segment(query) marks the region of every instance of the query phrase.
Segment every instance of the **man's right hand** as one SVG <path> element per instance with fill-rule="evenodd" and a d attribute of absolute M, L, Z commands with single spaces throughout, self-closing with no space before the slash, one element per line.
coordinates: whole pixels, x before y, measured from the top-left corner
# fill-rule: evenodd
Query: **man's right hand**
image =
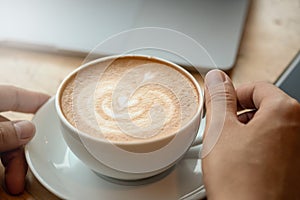
<path fill-rule="evenodd" d="M 203 158 L 202 164 L 204 180 L 208 199 L 237 200 L 248 199 L 254 200 L 265 199 L 300 199 L 300 104 L 282 91 L 271 84 L 261 82 L 245 85 L 235 90 L 229 77 L 224 73 L 217 70 L 213 70 L 207 74 L 205 81 L 207 117 L 207 122 L 205 132 L 204 144 L 205 154 Z M 250 108 L 252 112 L 245 113 L 238 116 L 237 111 Z M 219 112 L 225 105 L 224 113 Z M 214 128 L 217 126 L 221 127 L 220 129 Z M 214 132 L 219 129 L 221 132 Z"/>

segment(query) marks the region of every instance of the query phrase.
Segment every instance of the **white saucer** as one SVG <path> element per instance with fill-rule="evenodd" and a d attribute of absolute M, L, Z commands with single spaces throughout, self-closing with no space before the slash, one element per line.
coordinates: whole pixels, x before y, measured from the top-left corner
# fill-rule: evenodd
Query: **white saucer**
<path fill-rule="evenodd" d="M 136 199 L 152 200 L 157 199 L 171 200 L 176 199 L 199 199 L 205 197 L 205 190 L 203 184 L 201 168 L 201 161 L 198 156 L 201 146 L 199 145 L 192 147 L 182 160 L 165 175 L 161 177 L 155 177 L 147 181 L 148 183 L 137 182 L 136 184 L 132 184 L 125 185 L 111 182 L 98 176 L 90 170 L 70 151 L 65 142 L 59 129 L 59 122 L 56 113 L 54 103 L 54 98 L 51 98 L 36 114 L 33 122 L 35 123 L 37 132 L 33 140 L 26 146 L 25 151 L 27 161 L 31 170 L 40 183 L 50 191 L 59 197 L 65 199 L 108 199 L 112 200 L 117 199 L 129 200 Z M 203 133 L 203 127 L 200 127 L 199 133 Z"/>

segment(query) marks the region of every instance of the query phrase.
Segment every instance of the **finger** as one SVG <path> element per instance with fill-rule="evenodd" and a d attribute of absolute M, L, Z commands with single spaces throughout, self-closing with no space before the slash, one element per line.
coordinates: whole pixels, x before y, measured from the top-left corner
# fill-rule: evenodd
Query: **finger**
<path fill-rule="evenodd" d="M 34 113 L 38 110 L 40 106 L 46 102 L 49 98 L 49 96 L 45 94 L 40 93 L 27 90 L 19 88 L 12 86 L 0 86 L 0 98 L 1 102 L 0 107 L 0 112 L 3 111 L 16 111 L 30 113 Z"/>
<path fill-rule="evenodd" d="M 237 108 L 236 93 L 233 85 L 229 77 L 223 72 L 219 70 L 213 70 L 208 72 L 205 78 L 205 100 L 207 123 L 210 124 L 212 119 L 213 120 L 221 123 L 225 121 L 225 117 L 230 117 L 237 118 Z"/>
<path fill-rule="evenodd" d="M 243 109 L 258 109 L 262 104 L 263 103 L 267 104 L 279 98 L 284 94 L 285 97 L 287 95 L 286 94 L 280 90 L 280 89 L 273 85 L 269 83 L 263 82 L 258 82 L 260 83 L 255 83 L 244 85 L 236 89 L 237 98 L 239 103 Z"/>
<path fill-rule="evenodd" d="M 217 142 L 226 121 L 238 121 L 237 114 L 237 106 L 236 95 L 234 87 L 229 77 L 223 72 L 219 70 L 213 70 L 208 72 L 205 78 L 205 95 L 206 117 L 206 126 L 204 134 L 204 143 L 201 157 L 204 158 L 212 149 Z"/>
<path fill-rule="evenodd" d="M 5 184 L 7 189 L 10 194 L 17 195 L 23 192 L 25 187 L 25 178 L 28 168 L 25 157 L 24 152 L 24 150 L 21 146 L 20 148 L 7 152 L 3 153 L 1 156 L 1 160 L 5 168 Z"/>
<path fill-rule="evenodd" d="M 2 162 L 5 167 L 5 184 L 7 189 L 10 194 L 16 195 L 21 193 L 24 191 L 25 183 L 25 178 L 27 171 L 28 167 L 24 156 L 24 149 L 21 147 L 14 150 L 2 153 L 1 154 L 1 160 Z M 0 115 L 0 122 L 9 121 L 8 119 Z"/>
<path fill-rule="evenodd" d="M 35 127 L 31 122 L 27 121 L 18 121 L 14 122 L 10 121 L 6 121 L 4 122 L 0 122 L 0 152 L 10 151 L 11 150 L 19 147 L 29 142 L 34 135 L 35 133 Z"/>

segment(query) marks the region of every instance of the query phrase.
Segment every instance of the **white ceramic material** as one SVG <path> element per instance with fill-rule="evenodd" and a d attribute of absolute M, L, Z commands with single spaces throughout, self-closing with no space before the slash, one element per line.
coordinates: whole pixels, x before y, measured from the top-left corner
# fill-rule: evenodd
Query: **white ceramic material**
<path fill-rule="evenodd" d="M 198 83 L 191 74 L 181 67 L 166 60 L 151 57 L 151 59 L 155 59 L 173 66 L 182 73 L 186 75 L 194 84 L 199 93 L 199 105 L 195 115 L 191 118 L 190 122 L 181 128 L 178 133 L 164 138 L 151 141 L 151 143 L 147 141 L 143 142 L 139 142 L 129 145 L 134 145 L 134 149 L 156 146 L 157 144 L 164 147 L 154 151 L 143 153 L 136 153 L 123 150 L 113 145 L 107 140 L 93 137 L 77 129 L 66 120 L 61 110 L 60 104 L 60 100 L 63 89 L 69 78 L 81 70 L 97 63 L 122 57 L 127 57 L 133 55 L 125 55 L 121 56 L 113 56 L 101 58 L 85 64 L 77 69 L 64 79 L 58 90 L 55 101 L 56 110 L 59 118 L 64 139 L 73 153 L 91 169 L 99 174 L 118 179 L 127 180 L 136 180 L 150 177 L 158 174 L 170 168 L 178 162 L 193 143 L 198 132 L 202 117 L 203 103 L 203 98 L 202 91 Z M 126 147 L 129 143 L 124 142 L 117 145 Z M 149 56 L 135 55 L 133 56 L 136 57 L 149 58 Z M 167 143 L 167 145 L 161 145 Z"/>
<path fill-rule="evenodd" d="M 44 187 L 62 199 L 80 200 L 85 199 L 108 199 L 112 200 L 119 199 L 127 200 L 138 199 L 148 200 L 159 199 L 169 200 L 180 199 L 200 199 L 205 197 L 205 190 L 203 186 L 201 167 L 201 161 L 198 157 L 201 146 L 199 145 L 192 147 L 178 163 L 164 174 L 156 177 L 147 179 L 146 181 L 130 182 L 113 183 L 102 178 L 96 175 L 79 160 L 68 148 L 62 136 L 59 126 L 59 120 L 56 113 L 54 103 L 54 98 L 51 98 L 36 114 L 33 121 L 36 126 L 36 134 L 32 141 L 25 147 L 25 153 L 27 161 L 32 172 Z M 203 134 L 204 124 L 203 122 L 200 127 L 198 135 Z"/>

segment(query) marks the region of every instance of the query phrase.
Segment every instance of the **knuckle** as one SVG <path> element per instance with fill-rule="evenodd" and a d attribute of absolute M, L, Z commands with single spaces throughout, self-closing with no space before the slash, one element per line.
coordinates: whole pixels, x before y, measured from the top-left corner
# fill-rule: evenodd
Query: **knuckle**
<path fill-rule="evenodd" d="M 286 129 L 297 130 L 297 133 L 299 133 L 300 129 L 300 104 L 295 99 L 291 98 L 290 98 L 288 102 L 287 104 L 286 102 L 285 112 L 284 112 L 282 117 L 284 122 L 287 127 Z"/>
<path fill-rule="evenodd" d="M 294 99 L 293 98 L 290 98 L 286 99 L 282 99 L 280 102 L 279 106 L 282 105 L 283 105 L 283 109 L 287 111 L 288 113 L 292 112 L 296 112 L 298 111 L 299 113 L 299 106 L 300 106 L 298 102 Z"/>
<path fill-rule="evenodd" d="M 206 99 L 210 102 L 213 101 L 220 101 L 229 100 L 231 101 L 235 99 L 233 95 L 232 96 L 233 92 L 232 85 L 228 84 L 230 83 L 225 82 L 225 83 L 218 85 L 208 91 L 209 95 L 208 94 L 208 99 Z"/>
<path fill-rule="evenodd" d="M 224 118 L 222 117 L 228 116 L 229 113 L 234 113 L 236 112 L 237 102 L 236 97 L 236 93 L 232 84 L 228 82 L 224 82 L 224 83 L 217 85 L 214 87 L 209 89 L 208 93 L 206 97 L 205 96 L 206 100 L 205 102 L 207 109 L 211 111 L 215 117 L 220 118 Z"/>
<path fill-rule="evenodd" d="M 0 150 L 2 145 L 3 146 L 13 143 L 17 140 L 17 136 L 13 126 L 11 122 L 1 122 L 0 125 Z"/>
<path fill-rule="evenodd" d="M 294 122 L 299 125 L 300 125 L 300 105 L 298 101 L 290 97 L 286 98 L 287 97 L 281 97 L 283 98 L 278 98 L 275 105 L 273 105 L 272 110 L 273 112 L 271 113 L 276 113 L 277 116 L 278 114 L 281 116 L 280 119 L 281 121 L 286 123 L 287 124 L 294 124 Z"/>
<path fill-rule="evenodd" d="M 291 98 L 290 102 L 292 107 L 298 111 L 300 111 L 300 104 L 296 99 L 292 98 Z"/>
<path fill-rule="evenodd" d="M 19 89 L 17 87 L 13 86 L 14 88 L 13 92 L 14 91 L 15 91 L 14 96 L 14 100 L 15 98 L 14 104 L 12 106 L 12 110 L 15 111 L 19 110 L 20 95 Z"/>
<path fill-rule="evenodd" d="M 289 108 L 290 112 L 292 112 L 299 117 L 300 117 L 300 104 L 296 99 L 292 98 L 291 97 L 289 104 Z"/>
<path fill-rule="evenodd" d="M 265 81 L 258 81 L 254 83 L 254 86 L 256 90 L 262 90 L 266 91 L 270 89 L 272 87 L 273 87 L 275 86 Z"/>

